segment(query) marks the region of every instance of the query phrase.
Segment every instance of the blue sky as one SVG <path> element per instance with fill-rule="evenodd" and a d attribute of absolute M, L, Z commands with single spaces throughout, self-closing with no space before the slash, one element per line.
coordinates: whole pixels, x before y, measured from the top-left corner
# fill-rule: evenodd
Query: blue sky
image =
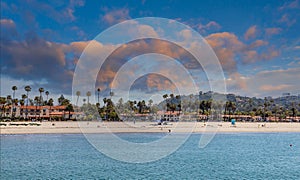
<path fill-rule="evenodd" d="M 285 92 L 290 92 L 294 94 L 300 94 L 300 32 L 300 0 L 284 1 L 265 0 L 261 1 L 246 0 L 242 1 L 178 1 L 174 0 L 164 1 L 153 0 L 135 1 L 94 1 L 76 0 L 64 1 L 58 0 L 48 1 L 26 0 L 1 0 L 1 96 L 11 95 L 11 86 L 16 84 L 19 88 L 17 95 L 23 94 L 24 85 L 32 85 L 34 95 L 39 87 L 43 87 L 48 90 L 54 95 L 65 94 L 69 96 L 72 92 L 72 84 L 73 74 L 80 55 L 85 46 L 101 32 L 113 25 L 126 20 L 145 17 L 161 17 L 176 20 L 191 27 L 205 38 L 217 55 L 224 70 L 228 92 L 236 93 L 241 95 L 262 97 L 267 96 L 278 96 Z M 149 86 L 149 82 L 156 83 L 152 96 L 157 88 L 164 84 L 168 84 L 164 78 L 152 75 L 148 77 L 141 78 L 141 82 L 138 82 L 132 87 L 142 91 Z M 103 87 L 103 93 L 108 92 L 109 85 L 103 83 L 108 79 L 102 79 Z M 111 67 L 116 63 L 112 61 Z M 157 78 L 154 82 L 152 78 Z"/>

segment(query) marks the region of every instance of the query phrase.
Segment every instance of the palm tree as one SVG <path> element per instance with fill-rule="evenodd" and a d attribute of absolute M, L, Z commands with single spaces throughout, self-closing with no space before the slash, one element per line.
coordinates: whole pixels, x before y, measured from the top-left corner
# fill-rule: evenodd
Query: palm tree
<path fill-rule="evenodd" d="M 34 100 L 35 108 L 35 119 L 37 119 L 37 115 L 38 111 L 37 108 L 39 104 L 40 106 L 40 101 L 41 101 L 39 96 L 35 96 Z M 40 114 L 40 113 L 39 112 L 39 114 Z"/>
<path fill-rule="evenodd" d="M 17 90 L 17 86 L 13 86 L 12 88 L 13 92 L 13 100 L 15 97 L 15 91 Z"/>
<path fill-rule="evenodd" d="M 86 94 L 87 98 L 87 102 L 89 105 L 89 97 L 91 96 L 91 92 L 89 90 Z"/>
<path fill-rule="evenodd" d="M 268 99 L 265 97 L 264 100 L 264 121 L 266 121 L 266 112 L 269 105 Z"/>
<path fill-rule="evenodd" d="M 114 91 L 113 93 L 111 89 L 110 94 L 110 98 L 112 101 L 112 96 L 114 96 Z"/>
<path fill-rule="evenodd" d="M 27 97 L 26 108 L 26 119 L 27 121 L 28 113 L 28 107 L 27 109 L 29 98 L 29 92 L 31 91 L 31 87 L 29 86 L 25 86 L 25 88 L 24 88 L 27 93 Z"/>
<path fill-rule="evenodd" d="M 21 106 L 24 106 L 25 102 L 24 99 L 20 99 L 19 102 Z"/>
<path fill-rule="evenodd" d="M 23 106 L 25 105 L 25 99 L 27 98 L 26 94 L 22 94 L 21 99 L 22 100 L 19 100 L 20 105 Z"/>
<path fill-rule="evenodd" d="M 48 103 L 48 99 L 49 91 L 46 91 L 45 93 L 47 97 L 47 100 L 46 100 Z"/>
<path fill-rule="evenodd" d="M 99 96 L 101 89 L 99 88 L 97 89 L 98 97 L 98 104 L 100 105 L 99 97 L 101 96 Z"/>
<path fill-rule="evenodd" d="M 150 113 L 152 113 L 152 108 L 153 100 L 151 98 L 148 102 L 149 110 Z"/>
<path fill-rule="evenodd" d="M 76 106 L 78 106 L 78 103 L 79 97 L 81 94 L 81 92 L 80 91 L 76 91 L 77 100 L 76 101 Z"/>
<path fill-rule="evenodd" d="M 13 86 L 12 88 L 13 92 L 13 98 L 12 102 L 13 100 L 12 107 L 12 115 L 11 113 L 12 117 L 13 118 L 14 118 L 15 106 L 15 91 L 17 90 L 17 86 Z"/>
<path fill-rule="evenodd" d="M 189 112 L 192 112 L 192 108 L 191 110 L 192 106 L 192 99 L 193 95 L 191 94 L 187 97 L 189 97 L 188 108 L 189 108 Z"/>
<path fill-rule="evenodd" d="M 41 106 L 42 101 L 43 103 L 42 93 L 44 92 L 44 88 L 40 87 L 42 88 L 39 88 L 40 98 L 39 100 L 40 102 L 39 106 Z"/>
<path fill-rule="evenodd" d="M 47 102 L 50 107 L 49 112 L 50 122 L 51 120 L 51 115 L 50 117 L 51 110 L 52 105 L 53 107 L 53 103 L 54 101 L 51 97 L 48 102 Z"/>
<path fill-rule="evenodd" d="M 73 113 L 74 110 L 72 104 L 68 104 L 65 109 L 67 112 L 68 110 L 68 119 L 70 119 L 71 115 L 71 110 Z"/>
<path fill-rule="evenodd" d="M 175 97 L 178 103 L 177 108 L 178 106 L 179 115 L 181 111 L 181 96 L 180 95 L 176 95 Z"/>
<path fill-rule="evenodd" d="M 167 104 L 166 99 L 168 98 L 168 94 L 164 94 L 163 97 L 164 101 L 165 99 L 166 107 L 166 112 L 167 110 Z"/>

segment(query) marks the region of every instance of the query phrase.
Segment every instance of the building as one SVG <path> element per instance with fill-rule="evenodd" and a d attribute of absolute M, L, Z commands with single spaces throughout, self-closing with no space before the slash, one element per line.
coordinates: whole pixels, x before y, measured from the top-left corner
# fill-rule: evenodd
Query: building
<path fill-rule="evenodd" d="M 81 115 L 83 113 L 75 112 L 70 112 L 66 110 L 66 106 L 15 106 L 7 105 L 5 106 L 3 105 L 0 110 L 0 117 L 3 118 L 7 117 L 8 118 L 14 117 L 19 119 L 38 120 L 55 120 L 74 119 L 78 119 Z"/>

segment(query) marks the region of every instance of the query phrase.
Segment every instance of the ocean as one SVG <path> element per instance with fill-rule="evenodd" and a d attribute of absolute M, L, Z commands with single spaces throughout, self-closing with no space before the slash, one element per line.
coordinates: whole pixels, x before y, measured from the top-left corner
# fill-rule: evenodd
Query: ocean
<path fill-rule="evenodd" d="M 95 149 L 86 139 L 82 134 L 37 134 L 15 135 L 1 135 L 1 171 L 0 179 L 93 179 L 300 179 L 300 133 L 229 133 L 225 134 L 217 134 L 211 142 L 204 148 L 200 149 L 198 145 L 201 134 L 192 134 L 188 140 L 175 152 L 157 161 L 146 163 L 128 163 L 119 161 L 106 156 Z M 161 133 L 122 133 L 117 135 L 123 139 L 138 142 L 147 142 L 155 140 L 166 135 Z"/>

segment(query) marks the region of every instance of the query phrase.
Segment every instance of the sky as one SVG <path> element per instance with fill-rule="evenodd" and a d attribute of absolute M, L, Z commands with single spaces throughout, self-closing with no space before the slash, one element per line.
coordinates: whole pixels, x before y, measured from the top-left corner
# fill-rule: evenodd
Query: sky
<path fill-rule="evenodd" d="M 1 56 L 1 96 L 12 94 L 11 86 L 17 85 L 16 97 L 25 94 L 24 87 L 29 84 L 32 88 L 31 96 L 38 95 L 38 88 L 42 87 L 50 93 L 55 99 L 62 94 L 69 98 L 74 92 L 74 78 L 75 71 L 81 59 L 81 54 L 88 49 L 88 45 L 95 41 L 99 44 L 95 45 L 97 54 L 117 48 L 120 44 L 106 44 L 96 37 L 101 33 L 113 26 L 124 21 L 147 17 L 167 18 L 188 26 L 201 35 L 212 49 L 218 59 L 224 74 L 224 81 L 226 85 L 226 92 L 252 97 L 279 96 L 286 92 L 296 95 L 300 94 L 300 0 L 285 1 L 263 0 L 257 1 L 249 0 L 239 1 L 233 0 L 215 1 L 211 0 L 203 1 L 156 0 L 130 1 L 115 0 L 111 1 L 59 0 L 44 1 L 30 0 L 1 0 L 1 17 L 0 21 L 1 29 L 0 38 Z M 147 57 L 143 60 L 138 56 L 147 53 L 159 53 L 181 61 L 184 68 L 191 73 L 199 90 L 205 91 L 210 90 L 208 80 L 202 67 L 195 65 L 193 58 L 181 48 L 166 42 L 150 40 L 141 40 L 128 43 L 112 53 L 107 62 L 100 68 L 91 67 L 86 72 L 95 76 L 96 81 L 91 89 L 101 88 L 101 97 L 108 97 L 111 89 L 116 92 L 120 88 L 112 82 L 126 64 L 127 69 L 123 69 L 121 79 L 124 87 L 127 82 L 125 77 L 137 77 L 130 87 L 131 96 L 138 99 L 144 97 L 160 100 L 163 93 L 176 93 L 176 83 L 191 89 L 190 84 L 186 84 L 185 76 L 176 76 L 176 70 L 172 67 L 181 66 L 173 64 L 165 57 L 169 64 L 165 64 L 159 60 L 162 56 Z M 137 33 L 153 36 L 162 33 L 160 27 L 150 27 L 139 23 L 132 28 L 124 29 L 122 33 L 132 35 Z M 194 39 L 180 31 L 179 34 L 185 39 L 178 45 L 193 44 Z M 152 67 L 160 74 L 150 73 L 142 75 L 141 72 L 150 72 Z M 120 40 L 112 36 L 110 40 Z M 122 95 L 115 93 L 116 98 Z M 192 93 L 186 91 L 182 94 Z"/>

